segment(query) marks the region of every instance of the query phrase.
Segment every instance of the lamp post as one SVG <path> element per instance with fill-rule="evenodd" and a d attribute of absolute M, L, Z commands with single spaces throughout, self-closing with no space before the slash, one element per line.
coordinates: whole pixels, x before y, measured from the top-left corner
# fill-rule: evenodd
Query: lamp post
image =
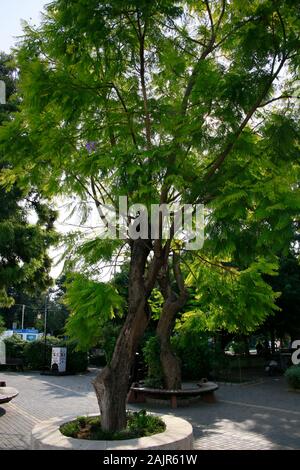
<path fill-rule="evenodd" d="M 44 370 L 48 369 L 47 368 L 47 356 L 46 352 L 47 348 L 46 340 L 47 326 L 47 318 L 48 300 L 48 293 L 46 293 L 45 301 L 44 314 Z"/>
<path fill-rule="evenodd" d="M 25 310 L 25 306 L 23 303 L 22 308 L 22 318 L 21 327 L 23 331 L 24 328 L 24 320 Z"/>

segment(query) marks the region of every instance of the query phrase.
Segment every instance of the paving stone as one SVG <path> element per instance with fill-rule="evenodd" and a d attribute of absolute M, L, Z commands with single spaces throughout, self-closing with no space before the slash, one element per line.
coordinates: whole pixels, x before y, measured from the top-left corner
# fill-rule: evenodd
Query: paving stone
<path fill-rule="evenodd" d="M 284 378 L 267 378 L 257 383 L 245 384 L 232 386 L 221 385 L 216 395 L 219 402 L 212 404 L 207 404 L 200 401 L 189 406 L 173 410 L 169 408 L 147 404 L 148 409 L 165 414 L 171 414 L 187 419 L 194 427 L 194 448 L 201 450 L 213 450 L 224 449 L 243 450 L 300 449 L 300 394 L 288 392 Z M 29 449 L 31 431 L 34 425 L 49 418 L 98 412 L 98 406 L 91 382 L 97 371 L 93 369 L 87 374 L 60 377 L 44 376 L 33 372 L 15 373 L 1 372 L 1 380 L 6 381 L 7 385 L 18 389 L 20 393 L 13 401 L 0 407 L 0 450 Z M 147 407 L 142 405 L 131 405 L 132 410 Z"/>

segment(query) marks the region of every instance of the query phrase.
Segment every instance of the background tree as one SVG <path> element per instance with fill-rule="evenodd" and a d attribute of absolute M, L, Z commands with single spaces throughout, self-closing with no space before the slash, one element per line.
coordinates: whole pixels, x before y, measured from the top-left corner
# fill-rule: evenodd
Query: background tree
<path fill-rule="evenodd" d="M 280 260 L 280 264 L 279 271 L 277 276 L 267 281 L 271 284 L 272 288 L 281 292 L 281 296 L 277 300 L 277 304 L 280 309 L 275 315 L 267 319 L 260 330 L 260 332 L 264 333 L 270 337 L 273 351 L 275 350 L 274 339 L 283 339 L 287 334 L 291 340 L 298 339 L 300 334 L 300 311 L 299 307 L 300 295 L 300 269 L 299 260 L 293 252 Z"/>
<path fill-rule="evenodd" d="M 0 318 L 0 337 L 1 335 L 5 330 L 5 324 L 4 319 L 1 315 Z"/>
<path fill-rule="evenodd" d="M 1 202 L 0 209 L 0 305 L 9 307 L 13 302 L 13 297 L 7 294 L 9 289 L 16 288 L 23 292 L 33 293 L 38 289 L 45 289 L 51 282 L 49 274 L 51 263 L 47 250 L 55 240 L 53 226 L 56 215 L 41 199 L 37 192 L 33 189 L 21 189 L 17 185 L 13 176 L 14 170 L 12 163 L 7 157 L 6 152 L 0 151 L 1 182 L 0 193 Z M 14 95 L 16 88 L 16 70 L 11 64 L 11 57 L 0 53 L 0 79 L 6 83 L 7 99 L 7 105 L 0 105 L 0 127 L 10 120 L 10 113 L 18 109 L 18 103 Z M 30 221 L 36 219 L 35 223 Z"/>
<path fill-rule="evenodd" d="M 14 323 L 21 329 L 23 307 L 24 305 L 24 328 L 31 328 L 35 327 L 40 331 L 44 332 L 44 320 L 45 304 L 47 301 L 47 333 L 51 333 L 52 336 L 63 335 L 65 325 L 69 312 L 63 302 L 63 297 L 65 293 L 65 289 L 63 285 L 66 277 L 62 276 L 56 280 L 55 286 L 49 288 L 46 293 L 39 290 L 30 295 L 22 290 L 12 288 L 8 289 L 8 295 L 13 299 L 14 303 L 10 308 L 0 308 L 0 313 L 4 317 L 6 328 L 11 329 Z"/>
<path fill-rule="evenodd" d="M 24 41 L 17 53 L 17 65 L 20 70 L 21 111 L 1 132 L 1 148 L 9 154 L 14 166 L 13 176 L 21 187 L 36 184 L 43 195 L 78 195 L 82 204 L 94 201 L 104 228 L 108 223 L 106 209 L 109 204 L 118 210 L 118 196 L 128 195 L 128 205 L 143 202 L 149 210 L 151 203 L 204 203 L 207 208 L 207 232 L 204 263 L 234 262 L 255 289 L 250 293 L 266 306 L 266 293 L 271 294 L 269 287 L 261 281 L 262 274 L 274 268 L 274 254 L 279 252 L 291 235 L 293 222 L 299 211 L 299 195 L 297 191 L 299 136 L 295 83 L 299 66 L 299 11 L 294 1 L 202 1 L 136 0 L 105 2 L 94 0 L 56 0 L 48 6 L 40 30 L 26 28 Z M 87 266 L 77 265 L 84 273 L 74 273 L 67 292 L 68 304 L 84 324 L 84 319 L 99 313 L 95 328 L 122 308 L 122 299 L 112 284 L 96 282 L 101 263 L 118 259 L 130 264 L 127 313 L 110 362 L 94 382 L 104 429 L 114 431 L 124 427 L 126 419 L 126 400 L 130 371 L 137 348 L 151 317 L 150 297 L 154 288 L 159 284 L 164 300 L 160 319 L 161 359 L 179 383 L 178 370 L 168 340 L 175 316 L 183 307 L 187 299 L 183 265 L 196 262 L 198 256 L 182 254 L 186 246 L 174 242 L 173 232 L 167 241 L 149 237 L 135 239 L 128 230 L 129 223 L 138 231 L 139 215 L 134 212 L 124 220 L 126 236 L 110 243 L 100 233 L 88 241 L 81 253 L 87 260 Z M 169 385 L 173 379 L 165 371 Z M 272 308 L 272 296 L 267 305 Z"/>

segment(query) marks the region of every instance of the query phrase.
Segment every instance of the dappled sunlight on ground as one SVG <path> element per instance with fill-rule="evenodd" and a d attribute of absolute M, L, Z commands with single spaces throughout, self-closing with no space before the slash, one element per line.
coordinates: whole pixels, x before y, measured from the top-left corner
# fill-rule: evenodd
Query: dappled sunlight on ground
<path fill-rule="evenodd" d="M 168 406 L 154 405 L 130 405 L 131 409 L 147 408 L 154 412 L 177 415 L 184 418 L 193 424 L 196 449 L 206 450 L 219 449 L 300 449 L 300 394 L 288 392 L 284 378 L 266 378 L 265 380 L 252 384 L 221 385 L 216 394 L 218 401 L 214 404 L 209 404 L 199 401 L 187 407 L 180 407 L 174 410 Z M 0 449 L 25 449 L 29 447 L 31 429 L 36 424 L 46 419 L 57 416 L 78 415 L 98 412 L 97 402 L 91 382 L 97 371 L 93 368 L 90 373 L 73 376 L 56 377 L 50 376 L 43 376 L 38 373 L 0 373 L 9 386 L 16 387 L 20 393 L 14 401 L 0 408 Z"/>

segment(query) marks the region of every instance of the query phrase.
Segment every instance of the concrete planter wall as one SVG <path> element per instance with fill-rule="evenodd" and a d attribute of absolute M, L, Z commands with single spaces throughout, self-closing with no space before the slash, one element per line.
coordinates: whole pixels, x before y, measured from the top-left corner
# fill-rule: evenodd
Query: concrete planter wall
<path fill-rule="evenodd" d="M 135 439 L 112 441 L 96 441 L 70 438 L 65 436 L 60 432 L 59 427 L 65 423 L 76 419 L 76 416 L 60 418 L 54 418 L 43 422 L 37 425 L 33 429 L 31 439 L 31 446 L 32 450 L 123 450 L 152 450 L 156 449 L 167 450 L 189 450 L 193 449 L 193 430 L 191 424 L 184 419 L 175 417 L 168 415 L 164 415 L 160 417 L 166 423 L 166 431 L 152 436 Z"/>

